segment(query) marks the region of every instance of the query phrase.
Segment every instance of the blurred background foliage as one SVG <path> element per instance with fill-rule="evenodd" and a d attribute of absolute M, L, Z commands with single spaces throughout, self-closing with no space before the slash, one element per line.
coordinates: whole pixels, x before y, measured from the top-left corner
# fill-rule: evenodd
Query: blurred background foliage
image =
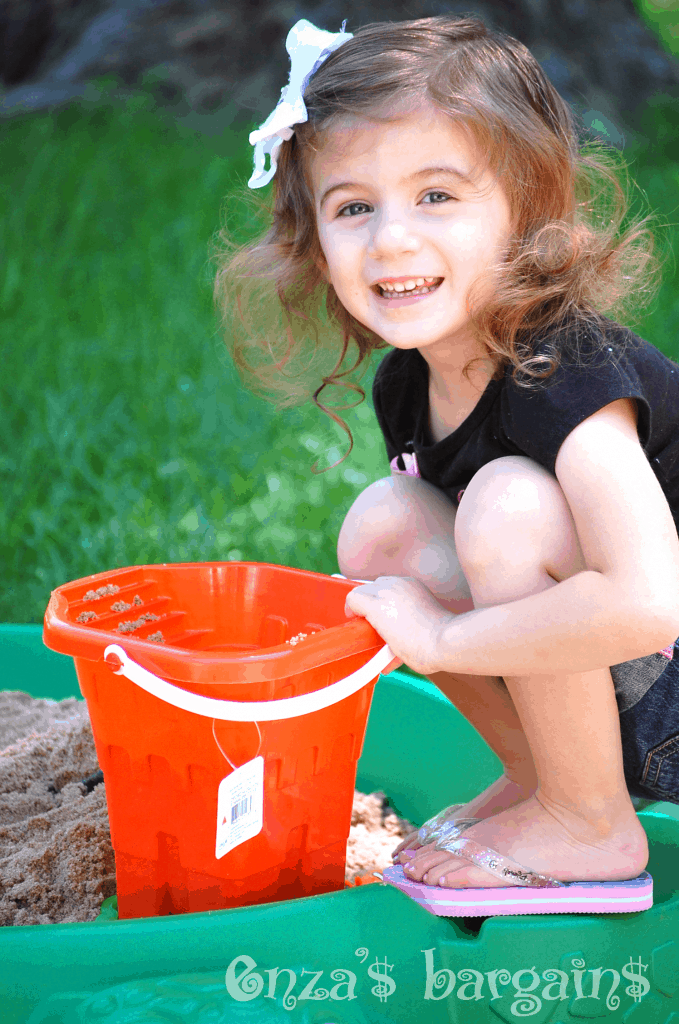
<path fill-rule="evenodd" d="M 118 95 L 115 80 L 100 79 L 93 99 L 4 121 L 0 127 L 0 341 L 4 367 L 0 382 L 0 566 L 0 622 L 41 622 L 51 589 L 71 579 L 130 564 L 233 559 L 267 561 L 330 573 L 337 571 L 336 538 L 349 505 L 368 483 L 388 473 L 386 454 L 370 398 L 371 377 L 384 353 L 378 353 L 360 381 L 367 394 L 366 402 L 342 413 L 354 436 L 354 450 L 341 465 L 315 477 L 309 467 L 331 465 L 346 451 L 347 436 L 312 404 L 281 411 L 242 388 L 224 349 L 212 303 L 213 268 L 207 255 L 223 217 L 238 239 L 250 237 L 258 228 L 245 210 L 223 199 L 249 177 L 252 159 L 246 131 L 199 134 L 175 120 L 144 89 Z M 662 250 L 676 245 L 679 186 L 679 111 L 660 96 L 644 112 L 644 134 L 654 145 L 628 145 L 623 152 L 636 188 L 630 213 L 657 212 L 666 227 L 656 233 Z M 674 359 L 679 359 L 679 292 L 675 261 L 667 261 L 660 299 L 633 327 Z M 667 31 L 663 45 L 679 47 L 676 37 Z M 668 6 L 649 2 L 649 17 Z"/>

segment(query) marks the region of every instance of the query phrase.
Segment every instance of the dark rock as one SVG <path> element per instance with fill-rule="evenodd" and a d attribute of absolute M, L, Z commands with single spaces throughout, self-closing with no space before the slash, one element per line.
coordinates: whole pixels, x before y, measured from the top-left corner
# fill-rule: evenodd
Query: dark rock
<path fill-rule="evenodd" d="M 5 85 L 11 85 L 31 77 L 36 71 L 54 33 L 53 15 L 49 0 L 7 0 L 0 10 L 0 78 Z"/>
<path fill-rule="evenodd" d="M 86 789 L 86 793 L 90 793 L 99 784 L 105 780 L 101 768 L 82 780 L 80 784 Z"/>

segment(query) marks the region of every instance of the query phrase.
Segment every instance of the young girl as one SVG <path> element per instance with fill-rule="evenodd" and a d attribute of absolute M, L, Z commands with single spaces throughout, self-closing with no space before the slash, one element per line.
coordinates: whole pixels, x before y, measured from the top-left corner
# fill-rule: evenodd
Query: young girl
<path fill-rule="evenodd" d="M 273 223 L 263 240 L 227 258 L 216 281 L 225 315 L 238 308 L 255 340 L 233 342 L 234 358 L 262 384 L 296 393 L 286 366 L 297 357 L 313 368 L 303 341 L 315 328 L 314 355 L 342 332 L 341 356 L 313 398 L 328 384 L 342 384 L 340 368 L 352 340 L 360 362 L 374 350 L 390 347 L 375 376 L 373 397 L 393 474 L 364 489 L 345 517 L 337 545 L 340 572 L 363 581 L 346 598 L 347 615 L 365 616 L 402 662 L 433 680 L 485 739 L 505 766 L 501 778 L 464 806 L 446 808 L 394 851 L 408 881 L 443 888 L 543 887 L 578 881 L 613 883 L 638 877 L 648 861 L 647 840 L 630 797 L 679 801 L 679 671 L 671 653 L 679 630 L 679 366 L 603 313 L 653 294 L 652 241 L 638 223 L 617 238 L 627 204 L 601 145 L 589 156 L 579 144 L 574 117 L 527 49 L 515 39 L 489 31 L 479 19 L 443 16 L 331 34 L 300 21 L 287 37 L 293 71 L 275 113 L 250 139 L 256 146 L 252 188 L 274 180 Z M 596 176 L 613 187 L 614 207 L 602 217 L 590 198 Z M 256 311 L 271 319 L 266 285 L 283 309 L 283 322 L 252 326 Z M 244 356 L 246 345 L 274 356 L 274 364 L 253 367 Z"/>

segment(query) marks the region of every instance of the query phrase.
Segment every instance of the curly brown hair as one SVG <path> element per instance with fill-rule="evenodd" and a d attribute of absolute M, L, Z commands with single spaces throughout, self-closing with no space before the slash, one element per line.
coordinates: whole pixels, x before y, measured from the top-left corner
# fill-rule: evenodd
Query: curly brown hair
<path fill-rule="evenodd" d="M 575 113 L 554 88 L 529 50 L 513 37 L 490 31 L 478 17 L 440 17 L 368 24 L 330 55 L 315 73 L 303 94 L 309 121 L 296 125 L 292 138 L 281 145 L 271 198 L 266 200 L 243 188 L 237 196 L 271 224 L 256 241 L 237 247 L 224 226 L 218 235 L 214 296 L 221 313 L 225 340 L 243 383 L 276 401 L 279 409 L 310 399 L 346 431 L 350 443 L 341 463 L 354 446 L 350 429 L 334 410 L 352 408 L 366 397 L 360 385 L 342 380 L 388 344 L 348 313 L 319 269 L 320 250 L 308 159 L 347 115 L 387 124 L 410 103 L 429 103 L 448 115 L 483 155 L 509 200 L 514 229 L 498 273 L 493 297 L 478 307 L 468 297 L 470 326 L 495 366 L 496 377 L 511 363 L 516 381 L 526 386 L 550 376 L 560 363 L 559 340 L 572 316 L 600 328 L 605 313 L 626 321 L 656 296 L 662 271 L 646 216 L 619 233 L 629 207 L 627 166 L 614 149 L 597 139 L 581 143 Z M 326 407 L 317 398 L 329 384 L 351 389 L 361 395 L 354 405 Z M 550 328 L 551 349 L 537 356 L 530 342 Z M 352 340 L 358 351 L 353 365 L 341 371 Z M 311 395 L 310 380 L 323 381 Z"/>

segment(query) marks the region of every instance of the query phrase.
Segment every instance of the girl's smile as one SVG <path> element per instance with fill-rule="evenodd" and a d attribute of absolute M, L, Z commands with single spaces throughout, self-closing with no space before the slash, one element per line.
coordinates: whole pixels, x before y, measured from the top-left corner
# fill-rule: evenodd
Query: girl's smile
<path fill-rule="evenodd" d="M 385 124 L 356 120 L 353 125 L 333 131 L 310 162 L 323 269 L 343 305 L 356 319 L 396 348 L 419 348 L 436 373 L 462 365 L 470 359 L 481 354 L 469 328 L 469 299 L 471 287 L 479 280 L 480 296 L 485 297 L 492 280 L 492 267 L 501 259 L 511 231 L 511 212 L 505 193 L 490 172 L 475 165 L 475 154 L 463 132 L 438 110 L 428 105 Z"/>
<path fill-rule="evenodd" d="M 397 305 L 408 305 L 436 291 L 442 282 L 442 278 L 429 277 L 425 278 L 405 278 L 397 281 L 393 280 L 379 282 L 374 286 L 380 299 L 388 304 Z"/>

